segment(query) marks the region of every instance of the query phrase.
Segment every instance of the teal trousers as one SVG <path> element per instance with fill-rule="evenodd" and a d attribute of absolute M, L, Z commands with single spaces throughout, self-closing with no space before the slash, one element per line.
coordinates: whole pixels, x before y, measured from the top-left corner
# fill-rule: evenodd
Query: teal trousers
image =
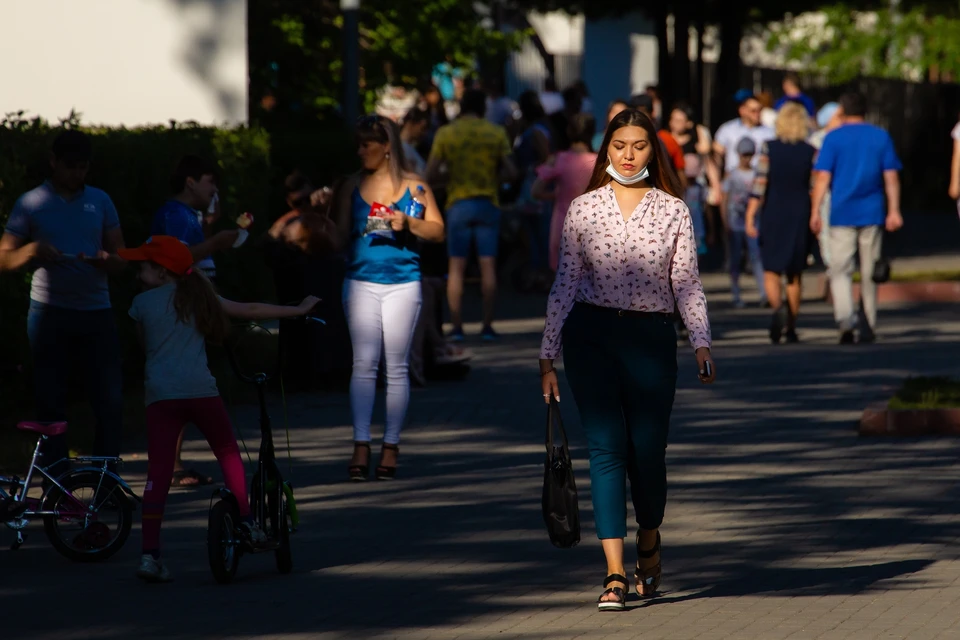
<path fill-rule="evenodd" d="M 589 447 L 591 490 L 597 534 L 600 539 L 626 537 L 626 482 L 628 478 L 638 527 L 647 530 L 658 529 L 663 519 L 667 493 L 665 454 L 677 377 L 677 337 L 671 314 L 631 312 L 577 303 L 565 322 L 562 335 L 565 372 L 575 400 Z"/>

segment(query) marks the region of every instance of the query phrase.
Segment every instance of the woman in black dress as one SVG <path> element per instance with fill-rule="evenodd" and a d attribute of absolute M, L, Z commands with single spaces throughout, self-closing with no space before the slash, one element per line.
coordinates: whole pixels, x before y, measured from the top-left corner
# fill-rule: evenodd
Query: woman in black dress
<path fill-rule="evenodd" d="M 785 336 L 786 342 L 797 342 L 796 324 L 801 298 L 801 274 L 806 265 L 809 243 L 809 231 L 811 172 L 816 150 L 805 141 L 809 134 L 809 119 L 804 108 L 797 103 L 786 103 L 779 112 L 776 123 L 777 139 L 763 145 L 746 218 L 746 232 L 752 237 L 759 237 L 767 298 L 774 309 L 770 330 L 771 341 L 776 344 Z M 787 309 L 782 308 L 782 276 L 786 276 Z M 756 224 L 758 211 L 760 216 L 760 225 Z"/>

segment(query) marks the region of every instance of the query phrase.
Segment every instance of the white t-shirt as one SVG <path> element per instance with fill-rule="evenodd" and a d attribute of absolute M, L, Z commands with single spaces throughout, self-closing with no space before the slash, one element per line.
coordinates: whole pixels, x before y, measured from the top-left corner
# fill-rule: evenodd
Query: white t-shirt
<path fill-rule="evenodd" d="M 951 137 L 955 140 L 956 140 L 960 141 L 960 122 L 958 122 L 953 129 L 951 133 Z"/>
<path fill-rule="evenodd" d="M 715 141 L 725 149 L 725 171 L 731 171 L 739 165 L 739 155 L 737 151 L 738 144 L 742 138 L 750 138 L 755 143 L 756 153 L 751 166 L 756 170 L 762 144 L 777 137 L 773 129 L 760 125 L 756 127 L 750 127 L 743 123 L 740 117 L 722 124 L 715 134 Z"/>

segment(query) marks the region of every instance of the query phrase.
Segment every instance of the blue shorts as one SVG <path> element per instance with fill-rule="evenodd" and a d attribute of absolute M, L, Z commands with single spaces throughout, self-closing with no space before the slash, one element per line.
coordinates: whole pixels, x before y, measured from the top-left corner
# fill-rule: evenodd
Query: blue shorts
<path fill-rule="evenodd" d="M 457 201 L 448 207 L 446 214 L 446 231 L 449 256 L 453 258 L 469 258 L 471 241 L 475 241 L 478 256 L 485 258 L 497 256 L 500 227 L 500 210 L 488 197 L 476 197 Z"/>

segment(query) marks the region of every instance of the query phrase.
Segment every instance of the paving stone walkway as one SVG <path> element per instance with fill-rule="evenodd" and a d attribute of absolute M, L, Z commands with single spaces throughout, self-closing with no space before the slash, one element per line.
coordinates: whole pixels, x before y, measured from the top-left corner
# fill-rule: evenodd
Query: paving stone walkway
<path fill-rule="evenodd" d="M 583 543 L 573 550 L 555 550 L 546 539 L 539 513 L 544 418 L 536 372 L 541 300 L 517 302 L 517 320 L 501 323 L 502 343 L 476 346 L 475 366 L 466 382 L 438 384 L 414 392 L 399 481 L 358 486 L 343 482 L 351 438 L 346 395 L 296 395 L 289 400 L 293 469 L 302 526 L 294 537 L 294 574 L 278 576 L 271 557 L 244 557 L 235 585 L 216 586 L 207 568 L 204 541 L 209 491 L 173 492 L 164 529 L 165 552 L 177 580 L 171 585 L 143 585 L 133 576 L 139 549 L 138 528 L 123 551 L 105 565 L 72 565 L 52 551 L 38 528 L 19 552 L 0 549 L 0 638 L 462 638 L 807 639 L 960 638 L 960 440 L 861 439 L 855 431 L 860 409 L 884 396 L 909 374 L 956 373 L 960 362 L 960 324 L 955 307 L 905 307 L 881 310 L 880 342 L 872 346 L 838 348 L 826 305 L 808 304 L 801 322 L 801 345 L 772 347 L 765 339 L 766 311 L 733 311 L 721 293 L 711 293 L 719 382 L 710 389 L 698 385 L 691 351 L 682 349 L 679 388 L 669 450 L 670 496 L 663 533 L 665 575 L 662 596 L 649 602 L 631 601 L 625 614 L 597 614 L 595 603 L 605 569 L 593 529 L 584 441 L 569 392 L 561 400 L 574 450 L 585 527 Z M 254 407 L 240 405 L 233 414 L 249 438 L 256 434 Z M 206 471 L 217 472 L 212 456 L 194 441 L 188 454 Z M 143 453 L 125 469 L 138 489 L 143 487 Z"/>

